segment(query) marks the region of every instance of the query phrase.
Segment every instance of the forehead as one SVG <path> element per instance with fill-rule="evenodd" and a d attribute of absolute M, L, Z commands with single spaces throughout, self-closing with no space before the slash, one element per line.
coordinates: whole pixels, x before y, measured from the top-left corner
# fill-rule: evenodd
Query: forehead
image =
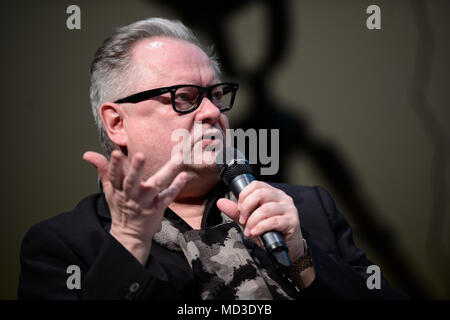
<path fill-rule="evenodd" d="M 188 42 L 181 40 L 164 37 L 153 37 L 155 38 L 144 39 L 136 43 L 131 50 L 131 54 L 133 66 L 137 69 L 142 86 L 148 87 L 149 85 L 168 86 L 184 83 L 189 83 L 203 85 L 208 85 L 217 80 L 217 75 L 206 53 L 196 46 Z"/>

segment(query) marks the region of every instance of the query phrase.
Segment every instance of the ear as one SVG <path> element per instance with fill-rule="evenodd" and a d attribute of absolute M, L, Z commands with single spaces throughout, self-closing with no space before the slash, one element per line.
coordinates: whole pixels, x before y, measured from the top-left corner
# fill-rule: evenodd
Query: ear
<path fill-rule="evenodd" d="M 123 123 L 123 117 L 124 115 L 119 105 L 110 102 L 106 102 L 101 106 L 100 111 L 100 116 L 109 138 L 113 143 L 121 147 L 127 147 L 127 134 L 124 128 Z"/>

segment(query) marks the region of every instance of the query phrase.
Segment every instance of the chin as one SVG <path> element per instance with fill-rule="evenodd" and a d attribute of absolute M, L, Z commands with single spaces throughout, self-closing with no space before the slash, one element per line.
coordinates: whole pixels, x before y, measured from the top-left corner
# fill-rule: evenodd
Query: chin
<path fill-rule="evenodd" d="M 195 163 L 191 164 L 192 168 L 196 171 L 210 172 L 214 172 L 218 173 L 218 169 L 217 169 L 215 152 L 213 151 L 207 151 L 202 153 L 202 161 L 198 163 Z"/>

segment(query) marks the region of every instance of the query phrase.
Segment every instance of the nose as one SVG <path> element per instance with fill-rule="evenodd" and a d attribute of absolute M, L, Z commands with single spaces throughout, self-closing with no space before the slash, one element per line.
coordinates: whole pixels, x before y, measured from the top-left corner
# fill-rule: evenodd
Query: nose
<path fill-rule="evenodd" d="M 213 104 L 209 98 L 205 95 L 202 100 L 199 107 L 198 108 L 195 112 L 195 121 L 208 122 L 212 124 L 214 124 L 219 121 L 221 113 L 219 109 Z"/>

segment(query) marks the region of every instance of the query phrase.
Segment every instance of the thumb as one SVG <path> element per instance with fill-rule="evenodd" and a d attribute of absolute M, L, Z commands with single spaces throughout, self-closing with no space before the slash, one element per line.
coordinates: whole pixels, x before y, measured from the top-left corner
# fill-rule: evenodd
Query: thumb
<path fill-rule="evenodd" d="M 237 223 L 239 224 L 239 218 L 240 214 L 239 212 L 237 203 L 225 198 L 221 198 L 216 203 L 218 208 L 229 217 Z"/>
<path fill-rule="evenodd" d="M 93 165 L 97 170 L 99 177 L 103 184 L 108 181 L 108 168 L 109 164 L 107 159 L 101 154 L 96 152 L 88 151 L 83 154 L 83 159 L 87 162 Z"/>

